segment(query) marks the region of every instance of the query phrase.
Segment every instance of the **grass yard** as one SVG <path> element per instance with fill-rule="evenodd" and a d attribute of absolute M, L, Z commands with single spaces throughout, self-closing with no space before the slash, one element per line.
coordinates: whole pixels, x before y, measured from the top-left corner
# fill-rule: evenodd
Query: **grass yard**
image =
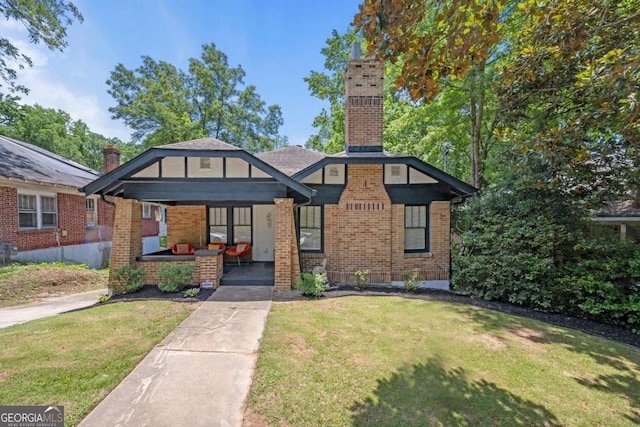
<path fill-rule="evenodd" d="M 65 405 L 65 425 L 75 425 L 129 373 L 146 354 L 196 308 L 196 305 L 159 301 L 144 301 L 105 305 L 0 329 L 0 405 Z"/>
<path fill-rule="evenodd" d="M 422 425 L 445 426 L 631 426 L 640 424 L 640 350 L 567 329 L 466 305 L 391 297 L 347 297 L 326 300 L 274 303 L 263 337 L 256 375 L 250 394 L 246 425 L 299 426 L 350 425 L 355 426 L 413 426 Z"/>
<path fill-rule="evenodd" d="M 39 301 L 46 298 L 107 288 L 108 274 L 108 269 L 100 270 L 92 270 L 83 265 L 67 265 L 60 263 L 44 263 L 42 264 L 16 264 L 0 267 L 0 308 L 21 305 Z"/>

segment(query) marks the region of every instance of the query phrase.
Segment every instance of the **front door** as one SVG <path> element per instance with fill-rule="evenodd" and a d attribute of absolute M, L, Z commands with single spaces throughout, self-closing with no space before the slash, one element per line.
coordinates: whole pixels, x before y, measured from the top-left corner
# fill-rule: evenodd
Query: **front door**
<path fill-rule="evenodd" d="M 274 261 L 275 245 L 275 205 L 253 205 L 253 230 L 254 234 L 253 238 L 252 257 L 253 261 Z"/>

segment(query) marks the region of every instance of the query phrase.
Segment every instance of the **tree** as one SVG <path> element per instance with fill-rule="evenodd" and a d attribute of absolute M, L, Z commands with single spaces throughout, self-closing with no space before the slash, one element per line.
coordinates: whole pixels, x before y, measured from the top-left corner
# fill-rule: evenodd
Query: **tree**
<path fill-rule="evenodd" d="M 66 36 L 66 29 L 75 21 L 83 22 L 83 17 L 77 8 L 72 2 L 63 0 L 0 0 L 0 13 L 8 20 L 15 20 L 21 23 L 27 29 L 30 42 L 36 44 L 42 42 L 50 49 L 62 51 L 67 45 Z M 6 38 L 0 37 L 0 77 L 11 91 L 20 91 L 25 93 L 29 90 L 23 86 L 16 85 L 17 71 L 15 67 L 22 70 L 25 65 L 31 66 L 31 59 L 20 51 L 17 47 Z"/>
<path fill-rule="evenodd" d="M 283 121 L 279 105 L 267 106 L 257 93 L 255 86 L 243 86 L 245 73 L 241 66 L 229 67 L 227 56 L 216 48 L 214 44 L 205 45 L 200 59 L 190 58 L 188 72 L 183 71 L 168 63 L 143 56 L 143 64 L 135 70 L 129 70 L 121 64 L 117 65 L 107 82 L 109 90 L 117 105 L 109 109 L 113 118 L 123 119 L 125 123 L 134 130 L 132 137 L 147 147 L 207 136 L 213 137 L 253 152 L 267 151 L 285 145 L 287 140 L 277 133 Z"/>
<path fill-rule="evenodd" d="M 121 143 L 117 138 L 108 138 L 90 131 L 87 125 L 80 120 L 73 121 L 67 113 L 61 110 L 50 109 L 39 106 L 17 105 L 10 99 L 0 100 L 0 134 L 20 140 L 40 147 L 71 160 L 97 170 L 102 170 L 102 151 L 109 143 L 120 147 Z"/>

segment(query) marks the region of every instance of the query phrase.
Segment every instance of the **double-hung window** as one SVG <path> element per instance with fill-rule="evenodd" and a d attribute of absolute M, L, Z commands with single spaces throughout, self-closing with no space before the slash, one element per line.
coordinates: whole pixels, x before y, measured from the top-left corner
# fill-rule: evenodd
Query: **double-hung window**
<path fill-rule="evenodd" d="M 252 220 L 251 222 L 252 210 L 250 207 L 233 207 L 233 243 L 245 242 L 249 243 L 252 242 Z"/>
<path fill-rule="evenodd" d="M 429 251 L 429 225 L 428 216 L 429 210 L 427 205 L 419 205 L 417 206 L 405 206 L 405 215 L 404 244 L 405 252 L 425 252 Z"/>
<path fill-rule="evenodd" d="M 95 199 L 89 198 L 85 199 L 86 213 L 86 223 L 87 227 L 93 227 L 97 226 L 97 211 L 96 207 L 97 205 Z"/>
<path fill-rule="evenodd" d="M 18 207 L 19 229 L 26 229 L 53 228 L 57 227 L 58 214 L 57 211 L 57 201 L 56 196 L 51 196 L 27 194 L 18 194 Z"/>
<path fill-rule="evenodd" d="M 228 243 L 227 236 L 227 209 L 223 207 L 217 207 L 215 208 L 209 208 L 209 236 L 210 242 L 217 242 Z"/>
<path fill-rule="evenodd" d="M 322 206 L 303 206 L 299 208 L 299 223 L 300 249 L 303 251 L 322 251 Z"/>

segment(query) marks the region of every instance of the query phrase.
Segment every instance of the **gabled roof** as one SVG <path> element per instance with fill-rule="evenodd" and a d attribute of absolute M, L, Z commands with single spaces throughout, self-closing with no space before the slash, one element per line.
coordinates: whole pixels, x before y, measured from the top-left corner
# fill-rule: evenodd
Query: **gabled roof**
<path fill-rule="evenodd" d="M 168 157 L 233 157 L 242 159 L 266 173 L 279 182 L 306 198 L 311 198 L 316 191 L 305 185 L 291 178 L 281 171 L 242 149 L 213 138 L 203 138 L 150 148 L 138 156 L 91 183 L 79 190 L 88 194 L 118 195 L 124 183 L 130 180 L 132 175 L 163 158 Z M 156 179 L 160 183 L 162 179 Z"/>
<path fill-rule="evenodd" d="M 327 165 L 334 164 L 406 164 L 440 182 L 449 186 L 452 193 L 460 197 L 467 197 L 476 193 L 478 189 L 439 169 L 415 157 L 403 154 L 388 152 L 371 152 L 347 153 L 343 151 L 334 155 L 326 156 L 314 164 L 294 174 L 293 178 L 297 180 L 301 180 L 316 171 Z"/>
<path fill-rule="evenodd" d="M 624 201 L 609 202 L 603 209 L 592 212 L 595 217 L 604 219 L 609 218 L 640 218 L 640 209 L 636 208 L 633 204 L 633 200 L 622 200 Z"/>
<path fill-rule="evenodd" d="M 100 176 L 99 172 L 31 144 L 0 135 L 0 176 L 8 178 L 19 179 L 41 183 L 79 187 L 87 184 Z"/>
<path fill-rule="evenodd" d="M 258 158 L 289 176 L 292 176 L 306 168 L 316 163 L 326 157 L 326 154 L 306 149 L 300 146 L 288 146 L 277 150 L 257 154 Z"/>

